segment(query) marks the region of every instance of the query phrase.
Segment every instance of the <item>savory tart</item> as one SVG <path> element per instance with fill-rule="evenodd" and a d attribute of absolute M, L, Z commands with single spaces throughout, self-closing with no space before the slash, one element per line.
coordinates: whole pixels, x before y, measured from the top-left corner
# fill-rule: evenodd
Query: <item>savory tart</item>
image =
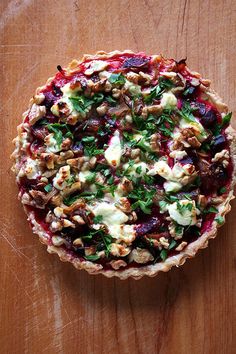
<path fill-rule="evenodd" d="M 187 258 L 193 257 L 200 248 L 206 247 L 209 239 L 216 236 L 217 228 L 225 222 L 225 215 L 230 209 L 230 201 L 233 197 L 233 188 L 235 169 L 235 133 L 229 125 L 231 116 L 226 105 L 210 87 L 210 81 L 202 78 L 198 73 L 190 71 L 184 60 L 166 59 L 160 55 L 149 55 L 128 51 L 120 52 L 116 51 L 111 53 L 99 52 L 95 56 L 85 55 L 81 61 L 73 60 L 66 69 L 58 66 L 58 73 L 47 81 L 46 85 L 38 88 L 29 105 L 29 109 L 23 115 L 23 123 L 19 125 L 13 156 L 15 163 L 13 168 L 19 188 L 19 195 L 33 230 L 47 247 L 49 253 L 57 253 L 62 260 L 71 262 L 77 269 L 84 269 L 93 274 L 101 273 L 109 277 L 116 276 L 124 279 L 131 276 L 137 279 L 144 275 L 153 276 L 160 271 L 167 271 L 173 266 L 182 265 Z"/>

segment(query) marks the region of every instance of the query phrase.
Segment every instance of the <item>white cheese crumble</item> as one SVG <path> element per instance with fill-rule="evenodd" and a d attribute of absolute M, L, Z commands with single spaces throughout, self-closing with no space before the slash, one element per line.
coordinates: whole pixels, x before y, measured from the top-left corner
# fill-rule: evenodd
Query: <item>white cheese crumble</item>
<path fill-rule="evenodd" d="M 70 175 L 70 166 L 66 165 L 68 166 L 65 166 L 61 167 L 56 175 L 53 180 L 53 183 L 54 187 L 60 190 L 62 190 L 66 188 L 67 186 L 67 180 L 69 179 Z"/>
<path fill-rule="evenodd" d="M 105 159 L 106 159 L 110 166 L 117 167 L 120 165 L 120 161 L 123 151 L 121 144 L 120 135 L 118 130 L 116 130 L 113 137 L 112 137 L 110 141 L 109 146 L 106 150 L 104 154 Z"/>
<path fill-rule="evenodd" d="M 117 239 L 118 242 L 122 242 L 123 241 L 128 245 L 132 243 L 134 241 L 136 233 L 135 230 L 135 226 L 133 225 L 111 225 L 108 227 L 109 233 L 112 237 Z"/>
<path fill-rule="evenodd" d="M 87 170 L 88 171 L 83 171 L 79 172 L 79 180 L 81 183 L 85 183 L 87 179 L 91 174 L 92 176 L 92 172 Z"/>
<path fill-rule="evenodd" d="M 175 95 L 171 92 L 167 92 L 163 93 L 160 104 L 161 104 L 161 105 L 164 109 L 168 109 L 175 108 L 177 104 L 177 99 Z"/>
<path fill-rule="evenodd" d="M 188 184 L 191 180 L 196 174 L 195 168 L 194 165 L 189 164 L 181 165 L 180 163 L 176 163 L 172 169 L 170 167 L 166 161 L 162 160 L 160 160 L 154 164 L 154 167 L 146 174 L 153 176 L 157 174 L 166 179 L 169 182 L 164 183 L 164 188 L 166 192 L 176 192 L 180 190 L 184 185 Z M 171 182 L 176 182 L 174 183 L 169 183 Z"/>
<path fill-rule="evenodd" d="M 172 220 L 176 221 L 179 225 L 185 226 L 189 225 L 193 225 L 197 224 L 197 216 L 199 213 L 198 209 L 196 208 L 195 201 L 183 200 L 178 201 L 180 202 L 175 202 L 172 204 L 168 205 L 168 211 L 170 216 Z"/>
<path fill-rule="evenodd" d="M 26 162 L 23 164 L 19 172 L 18 177 L 22 177 L 25 176 L 29 179 L 36 179 L 40 174 L 39 168 L 37 160 L 34 160 L 30 158 L 27 158 Z"/>
<path fill-rule="evenodd" d="M 123 170 L 127 170 L 128 174 L 135 177 L 141 177 L 145 175 L 148 169 L 148 165 L 144 162 L 140 162 L 130 166 L 129 163 L 125 163 L 123 166 Z M 140 173 L 139 171 L 140 169 Z"/>
<path fill-rule="evenodd" d="M 89 63 L 87 67 L 88 67 L 85 71 L 85 75 L 91 75 L 95 72 L 103 71 L 103 70 L 107 68 L 108 64 L 108 62 L 100 60 L 94 60 Z"/>
<path fill-rule="evenodd" d="M 141 94 L 141 87 L 126 79 L 125 83 L 124 88 L 129 91 L 132 95 L 136 95 Z"/>
<path fill-rule="evenodd" d="M 44 142 L 46 146 L 46 152 L 52 153 L 56 153 L 60 151 L 61 150 L 61 146 L 59 146 L 55 138 L 54 139 L 54 135 L 55 134 L 51 133 L 44 138 Z"/>
<path fill-rule="evenodd" d="M 102 222 L 104 224 L 108 226 L 116 225 L 120 225 L 127 222 L 128 220 L 128 216 L 120 210 L 114 205 L 109 203 L 103 202 L 102 202 L 94 204 L 87 207 L 93 212 L 95 216 L 101 215 L 103 217 Z"/>

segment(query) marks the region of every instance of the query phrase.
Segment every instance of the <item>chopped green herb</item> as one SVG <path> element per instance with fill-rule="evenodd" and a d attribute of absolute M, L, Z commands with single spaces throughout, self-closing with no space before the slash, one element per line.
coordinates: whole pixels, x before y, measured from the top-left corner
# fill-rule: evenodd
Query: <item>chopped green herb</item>
<path fill-rule="evenodd" d="M 112 84 L 120 85 L 124 85 L 125 83 L 125 78 L 122 74 L 122 73 L 117 74 L 113 73 L 113 75 L 112 73 L 108 79 L 108 81 Z"/>
<path fill-rule="evenodd" d="M 227 192 L 227 188 L 225 187 L 221 187 L 219 191 L 219 194 L 223 194 Z"/>
<path fill-rule="evenodd" d="M 135 200 L 135 201 L 132 205 L 132 209 L 134 210 L 140 207 L 141 210 L 146 214 L 150 214 L 151 212 L 151 207 L 153 203 L 153 198 L 156 192 L 157 191 L 153 188 L 148 189 L 143 186 L 144 185 L 139 185 L 139 186 L 128 194 L 128 198 Z"/>
<path fill-rule="evenodd" d="M 227 126 L 230 122 L 232 116 L 232 112 L 229 113 L 222 118 L 222 124 L 223 126 Z"/>
<path fill-rule="evenodd" d="M 196 122 L 196 120 L 193 114 L 193 112 L 197 110 L 197 108 L 196 107 L 192 107 L 189 102 L 185 101 L 181 109 L 182 110 L 178 110 L 179 115 L 186 121 L 189 122 Z"/>
<path fill-rule="evenodd" d="M 94 183 L 96 178 L 96 173 L 95 172 L 91 172 L 87 177 L 86 175 L 86 181 L 90 183 Z"/>
<path fill-rule="evenodd" d="M 102 215 L 98 215 L 94 217 L 93 222 L 95 224 L 100 224 L 102 222 L 103 218 L 103 216 Z"/>
<path fill-rule="evenodd" d="M 158 85 L 153 88 L 150 93 L 150 94 L 145 97 L 144 100 L 145 103 L 149 104 L 153 102 L 153 100 L 159 100 L 165 91 L 171 89 L 173 86 L 174 88 L 174 83 L 169 79 L 164 78 L 159 76 Z"/>
<path fill-rule="evenodd" d="M 170 244 L 168 249 L 170 250 L 174 248 L 175 248 L 175 247 L 177 244 L 178 243 L 174 240 L 172 240 Z"/>
<path fill-rule="evenodd" d="M 168 253 L 166 249 L 162 249 L 161 253 L 160 251 L 160 256 L 163 261 L 165 261 L 167 259 Z"/>
<path fill-rule="evenodd" d="M 220 215 L 216 217 L 215 220 L 219 225 L 222 225 L 224 222 L 224 217 L 223 217 Z"/>
<path fill-rule="evenodd" d="M 44 186 L 44 190 L 47 192 L 50 192 L 52 189 L 52 185 L 50 184 L 46 184 L 48 185 Z"/>
<path fill-rule="evenodd" d="M 68 186 L 71 186 L 75 181 L 75 176 L 71 175 L 66 181 Z"/>
<path fill-rule="evenodd" d="M 107 179 L 107 183 L 110 185 L 113 184 L 114 180 L 114 177 L 112 176 Z"/>
<path fill-rule="evenodd" d="M 108 97 L 105 97 L 106 101 L 112 106 L 115 106 L 117 103 L 117 101 L 113 98 L 110 96 L 106 96 Z"/>
<path fill-rule="evenodd" d="M 87 137 L 83 137 L 82 140 L 83 142 L 87 143 L 94 142 L 95 141 L 95 137 L 93 136 L 85 136 Z"/>
<path fill-rule="evenodd" d="M 93 254 L 95 255 L 89 255 L 85 256 L 85 259 L 89 261 L 95 261 L 101 258 L 100 257 L 98 254 Z"/>
<path fill-rule="evenodd" d="M 93 96 L 89 98 L 84 96 L 70 97 L 69 99 L 71 102 L 73 106 L 74 110 L 84 115 L 86 112 L 86 111 L 92 104 L 101 102 L 104 98 L 104 96 L 102 93 L 98 93 Z"/>
<path fill-rule="evenodd" d="M 62 143 L 63 139 L 63 135 L 62 130 L 66 130 L 66 132 L 65 136 L 68 137 L 73 138 L 73 134 L 71 133 L 70 129 L 67 124 L 54 123 L 52 124 L 47 124 L 47 126 L 48 130 L 54 133 L 54 139 L 56 140 L 58 147 L 60 147 Z"/>
<path fill-rule="evenodd" d="M 203 212 L 204 214 L 213 213 L 217 213 L 218 211 L 218 209 L 212 206 L 210 207 L 209 208 L 204 210 Z"/>

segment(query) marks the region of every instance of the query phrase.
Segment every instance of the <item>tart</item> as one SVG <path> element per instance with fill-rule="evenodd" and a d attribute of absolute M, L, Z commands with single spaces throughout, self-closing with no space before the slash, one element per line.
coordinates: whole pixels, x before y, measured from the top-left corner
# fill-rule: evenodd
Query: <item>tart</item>
<path fill-rule="evenodd" d="M 23 122 L 19 125 L 13 156 L 15 162 L 13 168 L 19 188 L 19 196 L 33 231 L 47 247 L 48 253 L 57 253 L 62 261 L 69 261 L 78 269 L 83 269 L 93 274 L 102 274 L 108 277 L 116 276 L 122 279 L 130 277 L 138 279 L 144 275 L 153 276 L 160 271 L 167 271 L 173 266 L 180 266 L 200 249 L 206 247 L 209 239 L 216 236 L 217 228 L 223 224 L 232 199 L 235 170 L 235 134 L 230 124 L 231 114 L 220 98 L 210 87 L 210 81 L 202 78 L 197 72 L 190 71 L 185 60 L 178 61 L 158 55 L 149 55 L 128 51 L 120 52 L 116 51 L 111 53 L 99 52 L 95 55 L 85 55 L 81 61 L 73 60 L 67 68 L 57 67 L 58 73 L 43 86 L 38 88 L 29 104 L 29 108 L 23 115 Z"/>

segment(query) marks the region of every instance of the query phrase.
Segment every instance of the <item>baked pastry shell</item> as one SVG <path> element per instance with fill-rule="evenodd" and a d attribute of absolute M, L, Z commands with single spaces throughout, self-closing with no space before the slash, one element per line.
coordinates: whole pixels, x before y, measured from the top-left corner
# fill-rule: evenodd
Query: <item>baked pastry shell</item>
<path fill-rule="evenodd" d="M 102 274 L 109 278 L 116 276 L 122 280 L 132 277 L 137 280 L 145 276 L 152 277 L 156 276 L 159 272 L 167 272 L 174 266 L 178 267 L 184 264 L 188 258 L 193 258 L 199 250 L 207 247 L 209 240 L 215 238 L 217 234 L 217 229 L 221 226 L 214 220 L 211 225 L 211 227 L 196 240 L 190 243 L 181 251 L 178 254 L 168 257 L 165 261 L 156 263 L 155 264 L 135 266 L 128 268 L 116 270 L 104 269 L 101 265 L 90 261 L 82 260 L 74 256 L 62 246 L 53 246 L 51 243 L 51 237 L 36 220 L 34 213 L 24 206 L 24 209 L 32 228 L 33 233 L 37 234 L 41 243 L 47 246 L 47 251 L 51 254 L 57 254 L 62 262 L 71 262 L 75 268 L 81 270 L 85 270 L 90 274 Z M 229 192 L 226 197 L 222 197 L 222 201 L 218 206 L 219 213 L 216 215 L 224 217 L 231 209 L 230 203 L 234 196 L 234 185 L 236 181 L 236 132 L 230 125 L 226 130 L 227 138 L 230 144 L 230 154 L 233 165 L 233 173 Z M 78 65 L 86 60 L 99 59 L 107 59 L 119 54 L 135 54 L 129 50 L 122 51 L 115 51 L 108 53 L 100 51 L 93 55 L 84 55 L 81 61 L 73 60 L 65 70 L 69 73 L 75 71 Z M 15 161 L 12 169 L 17 175 L 17 165 L 22 157 L 19 140 L 19 135 L 13 141 L 15 145 L 15 149 L 11 157 Z M 216 92 L 210 88 L 207 88 L 206 92 L 213 96 L 215 105 L 221 111 L 227 111 L 228 109 Z M 36 88 L 37 95 L 45 86 Z M 45 85 L 47 85 L 54 79 L 50 77 Z M 18 127 L 18 134 L 20 134 L 21 124 Z M 27 115 L 28 111 L 23 114 L 23 119 Z M 32 102 L 31 98 L 29 105 L 31 108 Z"/>

